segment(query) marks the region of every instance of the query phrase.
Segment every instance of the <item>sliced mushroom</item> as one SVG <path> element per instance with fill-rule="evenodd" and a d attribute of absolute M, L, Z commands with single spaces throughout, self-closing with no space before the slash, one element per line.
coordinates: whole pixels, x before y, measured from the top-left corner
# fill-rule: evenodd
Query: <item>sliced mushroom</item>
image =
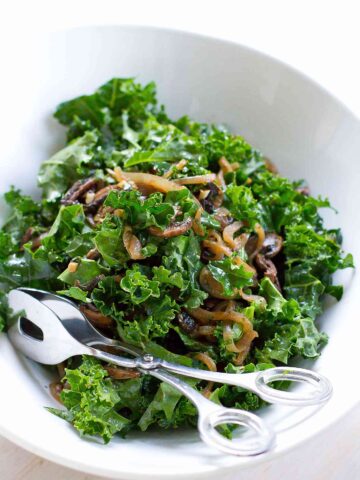
<path fill-rule="evenodd" d="M 90 178 L 84 179 L 76 181 L 73 185 L 65 194 L 61 200 L 61 205 L 71 205 L 77 202 L 85 193 L 94 188 L 98 186 L 101 180 L 92 177 Z"/>
<path fill-rule="evenodd" d="M 283 246 L 283 238 L 275 233 L 266 233 L 264 241 L 261 248 L 260 253 L 266 257 L 267 258 L 272 258 L 276 256 L 281 250 Z"/>
<path fill-rule="evenodd" d="M 110 192 L 112 190 L 121 189 L 121 187 L 117 184 L 113 185 L 108 185 L 105 187 L 97 191 L 93 199 L 90 203 L 86 205 L 86 211 L 91 213 L 95 213 L 103 203 Z"/>
<path fill-rule="evenodd" d="M 216 209 L 214 215 L 214 219 L 218 221 L 222 230 L 228 225 L 232 223 L 233 219 L 230 213 L 226 208 L 222 207 Z"/>
<path fill-rule="evenodd" d="M 197 327 L 197 323 L 194 318 L 191 317 L 187 312 L 183 311 L 184 312 L 179 313 L 177 317 L 178 322 L 181 329 L 182 330 L 186 333 L 190 333 L 194 331 Z"/>
<path fill-rule="evenodd" d="M 223 201 L 223 192 L 215 183 L 211 182 L 205 186 L 207 192 L 206 196 L 200 200 L 200 202 L 205 211 L 209 213 L 213 213 L 216 209 L 220 207 Z"/>
<path fill-rule="evenodd" d="M 258 268 L 262 271 L 264 276 L 270 279 L 271 281 L 276 287 L 279 291 L 281 291 L 281 287 L 279 281 L 277 277 L 277 270 L 273 262 L 272 261 L 261 254 L 257 254 L 255 257 L 255 261 Z"/>
<path fill-rule="evenodd" d="M 87 282 L 83 284 L 81 284 L 77 279 L 75 282 L 75 286 L 77 286 L 83 290 L 86 291 L 90 292 L 95 288 L 96 288 L 99 282 L 105 278 L 105 275 L 101 274 L 96 276 Z"/>
<path fill-rule="evenodd" d="M 192 226 L 193 219 L 189 217 L 184 220 L 180 222 L 174 222 L 168 227 L 163 230 L 155 226 L 151 226 L 147 229 L 151 235 L 162 238 L 171 238 L 186 233 Z"/>

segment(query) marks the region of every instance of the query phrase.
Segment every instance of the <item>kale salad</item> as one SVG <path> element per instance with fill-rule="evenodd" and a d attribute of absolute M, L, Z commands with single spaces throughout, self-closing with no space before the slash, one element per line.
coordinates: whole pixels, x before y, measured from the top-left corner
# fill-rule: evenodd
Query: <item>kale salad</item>
<path fill-rule="evenodd" d="M 0 233 L 0 329 L 5 330 L 9 311 L 5 294 L 14 287 L 27 286 L 59 293 L 74 300 L 91 323 L 105 335 L 123 340 L 163 359 L 194 367 L 227 372 L 250 372 L 288 363 L 291 357 L 317 358 L 328 337 L 316 327 L 316 318 L 322 311 L 322 299 L 326 293 L 340 300 L 343 287 L 332 284 L 332 275 L 336 270 L 353 266 L 352 257 L 341 252 L 341 231 L 325 229 L 318 209 L 331 206 L 326 199 L 312 197 L 303 182 L 289 180 L 279 175 L 273 163 L 245 141 L 222 126 L 196 122 L 185 116 L 173 121 L 157 102 L 154 82 L 143 86 L 132 79 L 114 78 L 93 93 L 59 104 L 54 116 L 67 130 L 67 145 L 41 165 L 38 178 L 43 198 L 36 200 L 13 188 L 4 195 L 11 212 Z M 83 436 L 99 436 L 107 443 L 116 434 L 123 436 L 132 430 L 147 430 L 152 427 L 171 428 L 196 424 L 196 407 L 170 386 L 134 370 L 116 367 L 86 356 L 58 365 L 58 380 L 50 386 L 52 393 L 64 406 L 49 410 L 72 423 Z M 228 407 L 256 410 L 265 404 L 255 394 L 238 387 L 193 381 L 192 385 L 213 401 Z"/>

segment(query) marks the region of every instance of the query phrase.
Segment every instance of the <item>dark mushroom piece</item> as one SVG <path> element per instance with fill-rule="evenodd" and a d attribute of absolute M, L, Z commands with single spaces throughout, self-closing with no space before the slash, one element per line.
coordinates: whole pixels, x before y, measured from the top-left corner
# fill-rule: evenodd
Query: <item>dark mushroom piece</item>
<path fill-rule="evenodd" d="M 80 288 L 85 291 L 91 292 L 94 288 L 96 288 L 99 282 L 105 278 L 105 275 L 101 274 L 94 277 L 94 278 L 83 284 L 76 280 L 74 285 Z"/>
<path fill-rule="evenodd" d="M 170 238 L 181 235 L 187 232 L 192 226 L 192 219 L 193 218 L 189 217 L 184 220 L 180 222 L 174 222 L 168 227 L 163 230 L 159 228 L 154 226 L 150 226 L 148 230 L 151 235 L 162 238 Z"/>
<path fill-rule="evenodd" d="M 98 179 L 92 177 L 90 178 L 84 179 L 76 181 L 72 186 L 65 194 L 61 200 L 61 205 L 71 205 L 77 202 L 85 193 L 94 188 L 98 187 L 100 182 L 102 183 L 102 181 Z"/>
<path fill-rule="evenodd" d="M 179 313 L 177 317 L 178 322 L 181 329 L 183 331 L 186 333 L 192 333 L 197 327 L 197 323 L 194 318 L 189 315 L 188 313 L 183 311 L 183 312 Z"/>
<path fill-rule="evenodd" d="M 205 188 L 208 192 L 207 196 L 201 200 L 200 201 L 201 204 L 205 211 L 206 211 L 210 214 L 214 212 L 215 208 L 219 207 L 222 203 L 223 195 L 222 191 L 215 184 L 211 182 L 206 185 Z"/>
<path fill-rule="evenodd" d="M 223 207 L 217 208 L 214 213 L 214 219 L 217 220 L 220 224 L 221 229 L 223 230 L 230 224 L 234 221 L 234 220 L 230 213 L 226 208 Z"/>
<path fill-rule="evenodd" d="M 264 242 L 260 251 L 260 253 L 266 257 L 267 258 L 272 258 L 279 254 L 283 246 L 283 238 L 275 233 L 266 233 Z"/>
<path fill-rule="evenodd" d="M 255 257 L 255 262 L 257 266 L 263 273 L 264 277 L 265 277 L 269 278 L 279 291 L 281 291 L 281 287 L 277 276 L 277 270 L 273 262 L 268 258 L 267 258 L 262 254 L 257 254 Z"/>
<path fill-rule="evenodd" d="M 108 186 L 102 188 L 96 192 L 94 197 L 92 201 L 84 207 L 86 207 L 86 212 L 92 213 L 94 214 L 99 208 L 103 203 L 111 190 L 121 189 L 121 187 L 117 184 L 113 184 L 115 185 L 106 185 Z"/>

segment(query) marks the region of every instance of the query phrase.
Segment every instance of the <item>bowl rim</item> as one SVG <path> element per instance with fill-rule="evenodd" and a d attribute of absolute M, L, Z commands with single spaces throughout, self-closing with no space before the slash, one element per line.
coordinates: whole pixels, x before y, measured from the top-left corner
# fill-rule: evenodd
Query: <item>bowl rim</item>
<path fill-rule="evenodd" d="M 145 31 L 163 34 L 174 35 L 180 37 L 194 38 L 217 44 L 227 45 L 239 48 L 261 59 L 265 59 L 290 72 L 324 95 L 356 123 L 360 125 L 360 116 L 347 105 L 337 98 L 330 90 L 296 67 L 275 56 L 243 43 L 209 34 L 205 34 L 190 30 L 174 27 L 165 27 L 149 24 L 133 23 L 129 24 L 113 23 L 106 23 L 100 24 L 90 23 L 85 25 L 66 27 L 60 27 L 35 33 L 34 37 L 44 38 L 51 37 L 74 31 L 119 29 L 137 32 Z M 154 479 L 154 473 L 138 473 L 133 469 L 118 469 L 95 467 L 78 460 L 74 460 L 58 452 L 42 447 L 38 447 L 14 431 L 5 427 L 0 422 L 0 435 L 22 448 L 32 453 L 64 467 L 72 468 L 77 471 L 95 475 L 100 475 L 106 478 L 120 478 L 124 474 L 129 479 Z M 328 423 L 317 427 L 315 432 L 303 436 L 297 442 L 283 447 L 279 450 L 274 449 L 257 457 L 244 457 L 239 460 L 246 458 L 246 462 L 238 462 L 228 465 L 220 466 L 210 472 L 209 471 L 195 472 L 191 474 L 193 479 L 208 478 L 216 471 L 226 473 L 259 465 L 272 460 L 301 446 L 308 440 L 315 438 L 329 430 L 334 424 L 339 422 L 349 413 L 360 404 L 360 400 L 354 399 L 350 407 L 335 418 L 329 418 Z M 176 471 L 171 474 L 172 478 L 182 479 L 189 474 Z M 169 474 L 165 472 L 156 472 L 157 477 L 161 479 L 169 478 Z"/>

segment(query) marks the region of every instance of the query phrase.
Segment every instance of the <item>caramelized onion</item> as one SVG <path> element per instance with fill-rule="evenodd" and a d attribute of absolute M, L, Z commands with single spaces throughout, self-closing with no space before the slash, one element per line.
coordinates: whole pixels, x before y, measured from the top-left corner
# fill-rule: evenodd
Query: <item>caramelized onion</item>
<path fill-rule="evenodd" d="M 231 256 L 232 252 L 230 248 L 226 246 L 221 236 L 218 232 L 214 230 L 210 230 L 207 239 L 203 240 L 202 244 L 203 248 L 208 249 L 213 255 L 213 260 L 219 260 L 226 256 Z"/>
<path fill-rule="evenodd" d="M 105 328 L 112 327 L 114 322 L 111 318 L 104 315 L 95 309 L 94 310 L 85 305 L 81 305 L 80 307 L 80 311 L 84 314 L 95 327 L 101 328 Z"/>
<path fill-rule="evenodd" d="M 181 235 L 187 232 L 191 227 L 193 223 L 192 219 L 193 218 L 189 217 L 184 220 L 180 222 L 174 222 L 168 227 L 163 230 L 155 226 L 148 227 L 149 233 L 157 237 L 164 238 L 170 238 Z"/>
<path fill-rule="evenodd" d="M 234 239 L 234 234 L 244 226 L 243 222 L 237 221 L 233 223 L 224 228 L 223 233 L 223 238 L 226 243 L 233 249 L 235 249 L 239 247 L 239 241 L 238 239 Z"/>
<path fill-rule="evenodd" d="M 247 294 L 243 293 L 242 288 L 239 292 L 241 298 L 245 301 L 252 303 L 256 302 L 264 308 L 265 308 L 267 303 L 265 298 L 259 295 Z"/>
<path fill-rule="evenodd" d="M 136 370 L 110 366 L 104 366 L 103 368 L 107 371 L 110 377 L 116 380 L 123 380 L 136 378 L 140 377 L 141 373 Z"/>
<path fill-rule="evenodd" d="M 256 273 L 256 269 L 250 265 L 245 262 L 240 256 L 236 256 L 233 260 L 235 264 L 239 266 L 241 265 L 246 271 L 251 272 L 254 276 Z"/>
<path fill-rule="evenodd" d="M 181 185 L 203 184 L 205 184 L 213 182 L 216 178 L 216 174 L 212 173 L 208 174 L 202 175 L 199 175 L 190 177 L 186 177 L 180 178 L 173 180 L 176 184 Z"/>
<path fill-rule="evenodd" d="M 258 337 L 258 333 L 254 330 L 251 330 L 244 332 L 243 335 L 239 341 L 235 344 L 237 349 L 240 351 L 234 361 L 235 365 L 239 366 L 243 364 L 250 350 L 252 341 L 256 338 Z"/>
<path fill-rule="evenodd" d="M 64 385 L 62 383 L 58 382 L 51 382 L 49 386 L 50 392 L 53 398 L 59 402 L 60 403 L 62 403 L 61 396 L 60 396 L 63 389 L 64 389 Z"/>
<path fill-rule="evenodd" d="M 200 207 L 197 211 L 194 218 L 194 222 L 192 223 L 192 227 L 196 235 L 200 236 L 204 236 L 205 234 L 205 232 L 201 225 L 201 217 L 203 210 L 201 206 Z"/>
<path fill-rule="evenodd" d="M 138 188 L 142 193 L 146 195 L 158 191 L 164 193 L 171 191 L 183 189 L 184 187 L 175 183 L 175 182 L 153 174 L 138 172 L 123 172 L 123 176 L 127 179 L 134 182 Z"/>
<path fill-rule="evenodd" d="M 252 330 L 252 325 L 248 318 L 243 314 L 239 312 L 233 311 L 226 312 L 222 311 L 211 311 L 203 309 L 199 307 L 199 308 L 189 310 L 189 314 L 195 318 L 199 323 L 204 325 L 212 321 L 218 321 L 233 322 L 238 323 L 244 327 L 244 331 Z"/>
<path fill-rule="evenodd" d="M 241 349 L 236 346 L 233 339 L 233 332 L 230 323 L 224 323 L 223 330 L 223 337 L 225 345 L 226 350 L 230 352 L 236 353 L 240 353 Z"/>
<path fill-rule="evenodd" d="M 254 227 L 255 232 L 257 235 L 257 240 L 255 250 L 251 253 L 250 258 L 251 259 L 253 259 L 256 254 L 260 251 L 263 245 L 265 238 L 265 232 L 261 225 L 257 223 Z"/>
<path fill-rule="evenodd" d="M 123 236 L 123 242 L 126 249 L 132 260 L 140 260 L 144 259 L 144 257 L 141 252 L 142 248 L 141 242 L 135 234 L 133 234 L 132 229 L 130 226 L 125 226 Z"/>
<path fill-rule="evenodd" d="M 200 325 L 202 326 L 198 326 L 195 333 L 196 336 L 211 336 L 213 335 L 216 328 L 216 326 L 208 325 Z"/>
<path fill-rule="evenodd" d="M 212 358 L 206 353 L 200 352 L 195 355 L 194 358 L 198 360 L 204 364 L 208 369 L 208 370 L 216 372 L 217 368 L 216 364 Z M 211 393 L 214 383 L 215 382 L 209 381 L 202 393 L 205 397 L 209 397 Z"/>
<path fill-rule="evenodd" d="M 233 171 L 233 168 L 231 164 L 225 157 L 221 157 L 219 161 L 219 165 L 223 173 L 224 174 L 229 173 Z"/>

